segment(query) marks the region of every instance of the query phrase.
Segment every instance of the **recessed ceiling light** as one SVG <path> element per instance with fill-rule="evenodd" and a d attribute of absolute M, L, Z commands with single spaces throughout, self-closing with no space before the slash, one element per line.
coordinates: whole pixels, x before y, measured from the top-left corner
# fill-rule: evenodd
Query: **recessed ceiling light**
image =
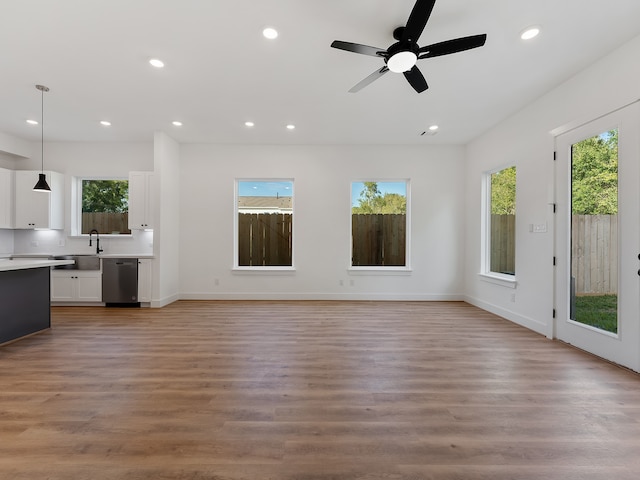
<path fill-rule="evenodd" d="M 155 59 L 150 59 L 149 62 L 151 65 L 157 68 L 163 68 L 165 63 L 158 59 L 153 58 Z"/>
<path fill-rule="evenodd" d="M 439 126 L 437 125 L 431 125 L 429 128 L 430 131 L 437 131 L 439 128 Z"/>
<path fill-rule="evenodd" d="M 247 127 L 253 127 L 255 125 L 254 122 L 248 121 L 243 124 Z"/>
<path fill-rule="evenodd" d="M 27 123 L 31 125 L 38 125 L 38 121 L 30 119 L 29 119 L 25 121 L 27 122 Z"/>
<path fill-rule="evenodd" d="M 294 130 L 296 128 L 295 125 L 291 124 L 287 125 L 286 128 L 290 130 Z"/>
<path fill-rule="evenodd" d="M 267 27 L 262 32 L 264 37 L 268 39 L 274 39 L 278 37 L 278 31 L 271 27 Z"/>
<path fill-rule="evenodd" d="M 183 125 L 183 123 L 179 121 L 174 121 L 171 123 L 175 126 L 179 126 L 178 127 Z"/>
<path fill-rule="evenodd" d="M 520 38 L 524 40 L 529 40 L 534 38 L 539 35 L 540 31 L 540 27 L 538 26 L 532 26 L 527 28 L 521 32 Z"/>
<path fill-rule="evenodd" d="M 103 120 L 104 121 L 100 121 L 100 124 L 104 126 L 111 126 L 111 122 Z"/>

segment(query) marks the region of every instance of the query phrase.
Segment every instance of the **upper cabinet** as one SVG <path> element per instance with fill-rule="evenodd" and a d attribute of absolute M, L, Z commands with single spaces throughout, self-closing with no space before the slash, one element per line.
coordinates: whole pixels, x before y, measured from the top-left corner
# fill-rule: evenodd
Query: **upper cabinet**
<path fill-rule="evenodd" d="M 130 230 L 145 230 L 154 228 L 153 216 L 154 212 L 153 205 L 153 194 L 154 176 L 153 172 L 129 172 L 129 212 L 128 221 Z"/>
<path fill-rule="evenodd" d="M 48 184 L 51 188 L 51 193 L 35 192 L 33 188 L 38 179 L 39 171 L 15 171 L 15 229 L 32 229 L 36 228 L 53 229 L 64 229 L 64 175 L 56 172 L 45 172 Z"/>
<path fill-rule="evenodd" d="M 14 202 L 14 196 L 13 192 L 14 184 L 14 178 L 13 171 L 5 169 L 0 169 L 0 229 L 10 229 L 14 228 L 13 220 Z"/>

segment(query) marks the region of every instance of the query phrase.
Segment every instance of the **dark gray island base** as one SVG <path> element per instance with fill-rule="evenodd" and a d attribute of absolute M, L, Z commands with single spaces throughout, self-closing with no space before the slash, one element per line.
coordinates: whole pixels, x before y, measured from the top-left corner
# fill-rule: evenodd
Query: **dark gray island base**
<path fill-rule="evenodd" d="M 46 267 L 4 271 L 0 271 L 0 344 L 4 343 L 50 328 L 50 267 Z"/>

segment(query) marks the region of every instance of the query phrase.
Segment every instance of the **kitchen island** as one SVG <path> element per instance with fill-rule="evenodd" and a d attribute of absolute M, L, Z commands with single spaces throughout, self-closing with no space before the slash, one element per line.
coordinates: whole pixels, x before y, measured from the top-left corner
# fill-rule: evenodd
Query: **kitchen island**
<path fill-rule="evenodd" d="M 74 264 L 73 260 L 23 259 L 0 259 L 0 345 L 37 332 L 50 328 L 50 266 Z"/>

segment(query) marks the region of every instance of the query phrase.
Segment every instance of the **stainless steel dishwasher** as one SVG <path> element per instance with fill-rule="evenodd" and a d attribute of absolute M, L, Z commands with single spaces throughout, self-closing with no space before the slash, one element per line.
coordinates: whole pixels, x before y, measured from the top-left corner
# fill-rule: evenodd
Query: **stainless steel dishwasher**
<path fill-rule="evenodd" d="M 102 258 L 103 273 L 102 280 L 103 291 L 102 289 L 103 302 L 108 306 L 139 306 L 138 295 L 138 258 Z"/>

